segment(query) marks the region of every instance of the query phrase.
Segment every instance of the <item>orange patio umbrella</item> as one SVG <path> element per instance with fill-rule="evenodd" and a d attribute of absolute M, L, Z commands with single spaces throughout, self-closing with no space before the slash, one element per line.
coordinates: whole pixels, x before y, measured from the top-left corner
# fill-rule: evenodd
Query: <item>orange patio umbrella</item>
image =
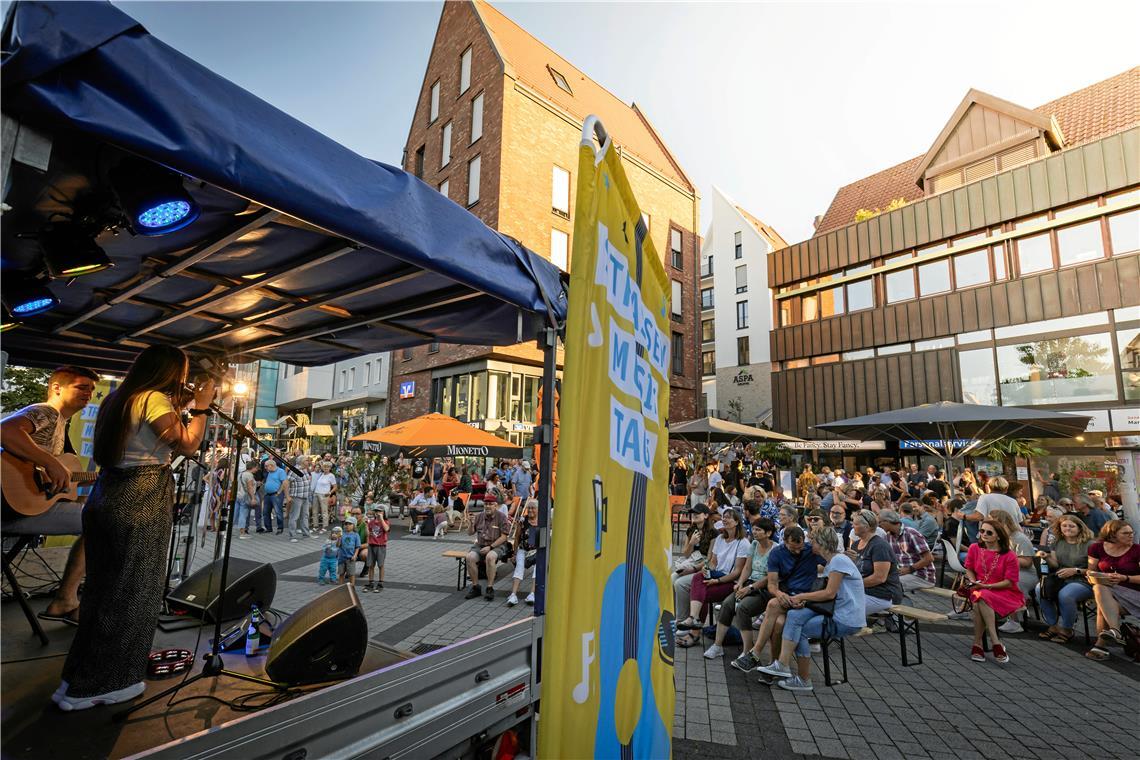
<path fill-rule="evenodd" d="M 520 457 L 523 449 L 486 431 L 480 430 L 447 415 L 432 413 L 403 422 L 355 436 L 348 440 L 348 449 L 379 453 L 391 456 L 402 455 L 413 458 L 458 457 L 462 456 L 479 457 Z"/>

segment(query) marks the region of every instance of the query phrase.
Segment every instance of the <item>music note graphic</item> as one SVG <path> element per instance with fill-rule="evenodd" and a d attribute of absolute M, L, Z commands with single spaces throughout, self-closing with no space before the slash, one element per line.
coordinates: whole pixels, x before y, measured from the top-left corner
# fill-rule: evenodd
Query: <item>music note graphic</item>
<path fill-rule="evenodd" d="M 582 664 L 582 680 L 573 689 L 572 696 L 575 702 L 579 704 L 585 703 L 589 697 L 590 692 L 589 675 L 589 666 L 594 662 L 595 656 L 591 650 L 591 644 L 594 638 L 594 633 L 591 631 L 582 634 L 582 650 L 581 654 Z"/>

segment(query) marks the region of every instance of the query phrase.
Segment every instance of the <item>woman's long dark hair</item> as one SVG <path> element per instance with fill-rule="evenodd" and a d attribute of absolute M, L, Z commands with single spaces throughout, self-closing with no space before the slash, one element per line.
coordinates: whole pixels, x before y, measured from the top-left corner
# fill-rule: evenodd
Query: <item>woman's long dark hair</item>
<path fill-rule="evenodd" d="M 100 405 L 94 432 L 93 449 L 93 458 L 100 467 L 114 467 L 122 460 L 128 436 L 133 432 L 129 423 L 131 405 L 139 394 L 153 391 L 165 394 L 176 394 L 182 389 L 187 363 L 187 356 L 182 349 L 171 346 L 150 346 L 142 351 L 135 360 L 122 383 Z"/>

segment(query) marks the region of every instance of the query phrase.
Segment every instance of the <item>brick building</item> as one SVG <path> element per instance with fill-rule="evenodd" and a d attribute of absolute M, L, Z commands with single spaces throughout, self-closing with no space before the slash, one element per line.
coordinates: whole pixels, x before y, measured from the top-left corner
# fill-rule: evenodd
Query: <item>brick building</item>
<path fill-rule="evenodd" d="M 1002 406 L 1032 406 L 1091 415 L 1090 429 L 1080 439 L 1044 442 L 1053 456 L 1034 461 L 1042 471 L 1086 470 L 1112 482 L 1103 466 L 1105 437 L 1140 431 L 1140 139 L 1140 66 L 1032 109 L 972 89 L 965 95 L 927 153 L 840 188 L 812 238 L 769 254 L 768 273 L 775 303 L 771 348 L 775 429 L 810 438 L 824 437 L 813 428 L 819 423 L 942 400 L 992 405 L 998 417 Z M 823 463 L 849 466 L 871 462 L 851 457 Z M 857 222 L 860 209 L 884 211 Z"/>
<path fill-rule="evenodd" d="M 697 348 L 697 235 L 700 200 L 695 188 L 640 109 L 624 103 L 485 2 L 449 2 L 444 5 L 405 148 L 405 167 L 495 228 L 566 269 L 570 268 L 578 149 L 583 120 L 592 113 L 600 117 L 621 154 L 630 182 L 648 220 L 651 236 L 683 305 L 673 322 L 674 344 L 679 351 L 671 384 L 671 419 L 688 419 L 696 416 L 700 373 Z M 525 445 L 529 442 L 542 359 L 530 335 L 524 343 L 503 347 L 434 345 L 393 353 L 389 419 L 396 423 L 433 410 L 447 412 Z"/>

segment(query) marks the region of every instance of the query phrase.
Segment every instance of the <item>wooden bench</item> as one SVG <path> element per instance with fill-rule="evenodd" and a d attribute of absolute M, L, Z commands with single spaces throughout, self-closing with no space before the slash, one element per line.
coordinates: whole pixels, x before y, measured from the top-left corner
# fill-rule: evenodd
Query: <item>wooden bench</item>
<path fill-rule="evenodd" d="M 892 605 L 887 612 L 896 618 L 900 641 L 900 653 L 902 665 L 906 667 L 912 664 L 921 664 L 923 660 L 921 647 L 920 622 L 934 623 L 945 622 L 948 618 L 947 614 L 935 612 L 905 605 Z M 909 661 L 906 639 L 906 634 L 914 632 L 917 652 L 917 660 L 913 663 Z"/>
<path fill-rule="evenodd" d="M 456 559 L 458 563 L 457 576 L 457 590 L 462 590 L 467 585 L 468 579 L 466 560 L 468 551 L 464 550 L 446 550 L 441 553 L 443 557 Z"/>
<path fill-rule="evenodd" d="M 951 589 L 939 587 L 925 587 L 917 589 L 925 593 L 941 597 L 950 599 L 955 596 L 955 592 Z"/>

